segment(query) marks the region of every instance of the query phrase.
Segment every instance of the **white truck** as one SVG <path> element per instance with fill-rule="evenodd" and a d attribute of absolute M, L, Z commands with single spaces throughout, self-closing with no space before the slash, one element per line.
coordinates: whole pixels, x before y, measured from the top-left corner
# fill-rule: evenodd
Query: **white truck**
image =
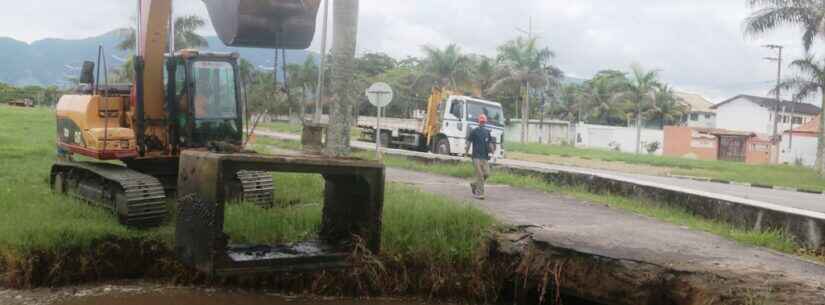
<path fill-rule="evenodd" d="M 386 147 L 412 150 L 417 151 L 428 151 L 439 154 L 464 156 L 467 136 L 472 129 L 478 127 L 478 117 L 482 114 L 487 115 L 488 121 L 486 126 L 491 132 L 497 148 L 493 155 L 494 159 L 504 158 L 504 113 L 500 103 L 462 95 L 455 95 L 435 89 L 430 99 L 426 116 L 422 119 L 381 118 L 381 144 Z M 360 141 L 375 142 L 377 130 L 375 118 L 364 118 L 357 121 L 361 132 Z"/>

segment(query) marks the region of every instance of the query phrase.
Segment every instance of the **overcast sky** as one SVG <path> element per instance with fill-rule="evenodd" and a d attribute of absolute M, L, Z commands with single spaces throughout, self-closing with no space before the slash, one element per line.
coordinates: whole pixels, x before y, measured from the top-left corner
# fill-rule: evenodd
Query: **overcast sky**
<path fill-rule="evenodd" d="M 531 17 L 534 33 L 558 55 L 553 62 L 571 76 L 585 78 L 602 69 L 626 70 L 634 61 L 649 69 L 660 69 L 662 79 L 681 90 L 703 94 L 715 102 L 740 93 L 766 95 L 776 75 L 776 64 L 762 59 L 776 54 L 759 46 L 768 43 L 786 45 L 785 56 L 788 61 L 802 56 L 798 31 L 788 29 L 763 37 L 746 37 L 742 30 L 743 19 L 751 13 L 744 0 L 498 0 L 361 0 L 361 13 L 358 48 L 359 52 L 372 51 L 384 52 L 396 57 L 420 55 L 420 46 L 426 44 L 441 47 L 455 41 L 466 51 L 494 55 L 496 46 L 519 35 L 517 28 L 528 30 Z M 30 0 L 15 2 L 14 8 L 0 11 L 0 35 L 30 42 L 45 38 L 83 38 L 100 34 L 117 27 L 129 26 L 135 15 L 136 3 L 132 0 Z M 176 14 L 197 14 L 209 18 L 200 0 L 176 0 Z M 320 34 L 310 49 L 318 50 Z M 203 34 L 215 34 L 210 24 Z"/>

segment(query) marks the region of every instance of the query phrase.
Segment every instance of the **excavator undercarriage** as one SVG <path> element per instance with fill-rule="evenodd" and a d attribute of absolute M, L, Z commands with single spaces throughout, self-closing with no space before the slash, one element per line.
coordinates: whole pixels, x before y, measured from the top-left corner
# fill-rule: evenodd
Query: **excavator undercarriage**
<path fill-rule="evenodd" d="M 53 190 L 106 209 L 116 216 L 121 224 L 136 228 L 149 228 L 159 226 L 167 220 L 169 212 L 167 201 L 175 198 L 177 171 L 174 176 L 146 174 L 117 164 L 94 162 L 82 162 L 64 160 L 54 163 L 49 181 Z M 273 203 L 274 184 L 271 173 L 256 171 L 241 171 L 225 183 L 226 195 L 233 201 L 243 201 L 250 202 L 262 207 L 271 207 Z M 176 161 L 173 168 L 177 169 Z"/>

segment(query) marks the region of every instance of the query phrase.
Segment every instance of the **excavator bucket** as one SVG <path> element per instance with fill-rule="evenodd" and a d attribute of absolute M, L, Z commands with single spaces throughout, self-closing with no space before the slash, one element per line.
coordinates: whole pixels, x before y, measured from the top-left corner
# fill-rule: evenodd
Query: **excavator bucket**
<path fill-rule="evenodd" d="M 216 31 L 221 40 L 228 46 L 285 49 L 307 49 L 314 38 L 317 14 L 321 0 L 203 0 L 207 8 Z"/>

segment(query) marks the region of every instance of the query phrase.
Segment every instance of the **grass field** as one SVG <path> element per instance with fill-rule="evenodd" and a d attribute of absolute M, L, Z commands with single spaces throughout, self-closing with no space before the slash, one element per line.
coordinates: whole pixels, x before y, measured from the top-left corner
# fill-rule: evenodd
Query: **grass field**
<path fill-rule="evenodd" d="M 568 146 L 508 143 L 507 147 L 508 151 L 537 155 L 553 156 L 565 158 L 574 158 L 585 159 L 669 168 L 671 173 L 675 175 L 706 177 L 714 179 L 790 187 L 825 191 L 825 178 L 818 177 L 815 171 L 809 168 L 786 165 L 749 165 L 737 162 L 696 160 L 664 156 L 640 155 L 596 149 L 584 149 Z"/>
<path fill-rule="evenodd" d="M 0 106 L 0 202 L 0 283 L 11 262 L 28 260 L 35 252 L 60 256 L 73 249 L 84 249 L 102 241 L 131 239 L 153 241 L 171 246 L 174 228 L 171 224 L 152 230 L 132 230 L 119 225 L 114 217 L 101 210 L 67 197 L 52 194 L 48 185 L 48 173 L 54 158 L 54 116 L 50 110 L 16 108 Z M 384 255 L 398 261 L 435 266 L 439 264 L 471 265 L 473 256 L 497 226 L 492 217 L 465 203 L 453 202 L 403 186 L 390 184 L 385 200 L 382 241 Z M 316 175 L 274 174 L 277 208 L 264 210 L 249 204 L 234 204 L 227 207 L 226 231 L 235 241 L 270 243 L 295 241 L 315 235 L 320 223 L 323 179 Z"/>

